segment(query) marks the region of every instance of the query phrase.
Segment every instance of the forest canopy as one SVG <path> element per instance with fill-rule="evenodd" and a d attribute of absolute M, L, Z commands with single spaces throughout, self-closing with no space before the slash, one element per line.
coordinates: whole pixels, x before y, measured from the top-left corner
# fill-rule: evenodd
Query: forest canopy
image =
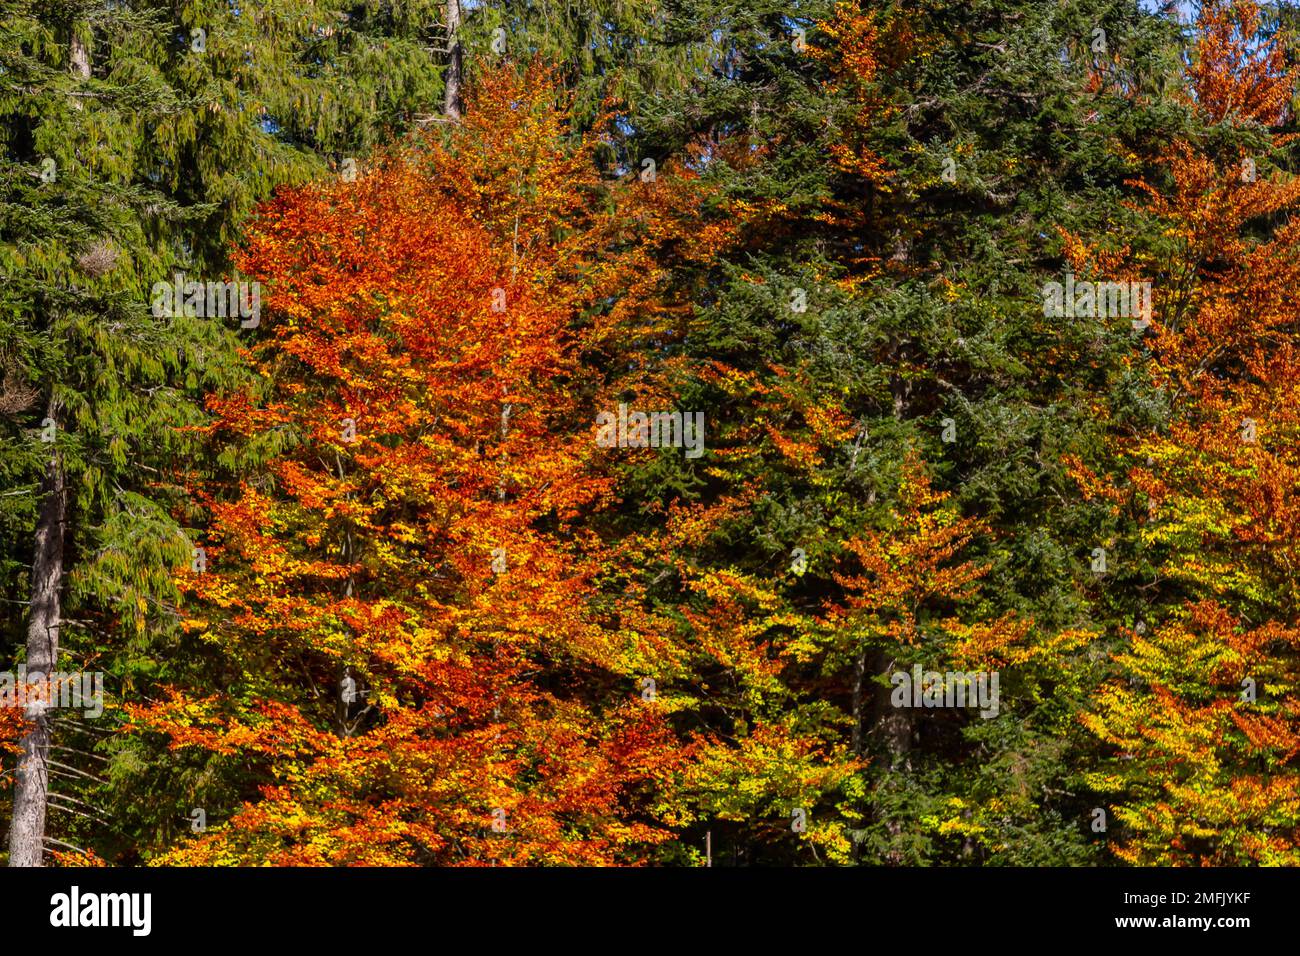
<path fill-rule="evenodd" d="M 1300 865 L 1300 248 L 1299 9 L 1290 2 L 1082 0 L 541 0 L 258 0 L 3 2 L 0 37 L 0 669 L 0 859 L 12 866 L 952 865 L 956 866 Z"/>

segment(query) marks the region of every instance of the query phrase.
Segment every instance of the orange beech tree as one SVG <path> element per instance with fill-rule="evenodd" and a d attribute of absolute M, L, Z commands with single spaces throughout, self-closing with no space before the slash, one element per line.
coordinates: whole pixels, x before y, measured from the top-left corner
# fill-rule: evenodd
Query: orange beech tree
<path fill-rule="evenodd" d="M 679 821 L 673 785 L 694 745 L 675 736 L 646 676 L 670 670 L 679 652 L 673 630 L 645 611 L 636 583 L 612 571 L 615 546 L 604 544 L 589 518 L 611 503 L 615 490 L 593 430 L 593 404 L 611 388 L 583 358 L 584 350 L 617 350 L 630 329 L 651 330 L 674 310 L 664 267 L 648 268 L 654 246 L 671 243 L 678 261 L 705 252 L 723 233 L 698 216 L 687 236 L 681 220 L 701 198 L 689 181 L 603 182 L 595 161 L 599 139 L 570 136 L 559 97 L 543 70 L 486 73 L 445 142 L 433 136 L 387 155 L 356 180 L 285 191 L 251 225 L 238 265 L 265 285 L 266 336 L 250 353 L 268 392 L 212 397 L 212 436 L 262 460 L 229 495 L 206 494 L 209 522 L 185 580 L 187 629 L 213 665 L 210 687 L 170 687 L 152 704 L 131 709 L 139 734 L 162 734 L 172 748 L 230 757 L 213 772 L 236 776 L 239 806 L 204 806 L 213 828 L 157 858 L 168 863 L 404 864 L 601 863 L 637 861 Z"/>
<path fill-rule="evenodd" d="M 1119 679 L 1102 689 L 1086 724 L 1116 749 L 1118 760 L 1090 777 L 1099 789 L 1116 793 L 1117 855 L 1141 865 L 1294 865 L 1300 861 L 1300 599 L 1295 572 L 1300 554 L 1300 231 L 1293 217 L 1300 202 L 1300 180 L 1279 170 L 1290 137 L 1269 132 L 1284 122 L 1293 78 L 1286 69 L 1281 41 L 1261 36 L 1258 7 L 1249 3 L 1205 5 L 1190 80 L 1196 111 L 1218 136 L 1199 146 L 1179 141 L 1166 157 L 1170 186 L 1139 183 L 1169 247 L 1136 263 L 1154 278 L 1158 307 L 1144 364 L 1169 405 L 1167 428 L 1123 435 L 1118 446 L 1128 480 L 1093 488 L 1117 507 L 1138 502 L 1140 549 L 1155 555 L 1151 619 L 1135 625 L 1118 659 Z"/>

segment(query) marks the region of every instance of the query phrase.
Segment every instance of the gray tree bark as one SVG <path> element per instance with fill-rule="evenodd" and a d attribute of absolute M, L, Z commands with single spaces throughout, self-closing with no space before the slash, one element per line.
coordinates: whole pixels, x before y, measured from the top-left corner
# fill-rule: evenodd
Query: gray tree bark
<path fill-rule="evenodd" d="M 46 677 L 56 670 L 59 648 L 59 628 L 61 616 L 61 593 L 64 575 L 64 551 L 68 496 L 63 465 L 56 450 L 52 450 L 43 488 L 43 501 L 36 528 L 30 606 L 26 646 L 26 666 L 29 679 Z M 23 740 L 16 770 L 16 784 L 9 847 L 9 866 L 14 867 L 42 866 L 48 794 L 48 759 L 52 730 L 50 714 L 42 701 L 29 702 L 26 715 L 34 724 Z M 51 398 L 46 417 L 57 421 L 58 405 Z"/>
<path fill-rule="evenodd" d="M 461 90 L 463 78 L 463 51 L 460 39 L 460 28 L 462 20 L 461 0 L 445 0 L 445 12 L 447 36 L 448 61 L 444 79 L 444 113 L 448 119 L 457 120 L 461 119 Z"/>
<path fill-rule="evenodd" d="M 89 79 L 91 75 L 90 50 L 76 33 L 75 28 L 70 43 L 70 71 L 76 76 L 83 80 Z"/>

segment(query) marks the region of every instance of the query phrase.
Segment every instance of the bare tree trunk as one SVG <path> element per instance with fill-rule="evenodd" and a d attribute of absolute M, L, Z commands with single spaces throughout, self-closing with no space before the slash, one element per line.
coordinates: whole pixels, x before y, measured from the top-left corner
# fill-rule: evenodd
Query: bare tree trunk
<path fill-rule="evenodd" d="M 31 597 L 26 648 L 26 666 L 29 679 L 46 678 L 56 670 L 59 649 L 60 597 L 63 582 L 67 492 L 64 470 L 57 452 L 53 450 L 44 484 L 44 499 L 36 528 Z M 10 837 L 9 864 L 13 868 L 42 866 L 48 789 L 48 755 L 51 739 L 51 720 L 46 704 L 39 702 L 28 706 L 27 715 L 34 725 L 24 738 L 16 772 L 17 780 Z M 58 409 L 52 398 L 46 416 L 55 420 Z"/>
<path fill-rule="evenodd" d="M 445 9 L 447 36 L 448 61 L 444 79 L 444 112 L 447 118 L 458 121 L 461 117 L 461 89 L 463 77 L 463 51 L 459 34 L 462 19 L 461 0 L 446 0 Z"/>

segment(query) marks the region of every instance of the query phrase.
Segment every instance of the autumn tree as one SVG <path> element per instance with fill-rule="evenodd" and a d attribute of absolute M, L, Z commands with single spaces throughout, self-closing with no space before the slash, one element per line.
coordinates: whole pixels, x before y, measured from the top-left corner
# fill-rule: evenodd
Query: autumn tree
<path fill-rule="evenodd" d="M 287 191 L 262 210 L 239 257 L 240 268 L 268 285 L 269 335 L 250 355 L 268 385 L 266 394 L 213 396 L 211 437 L 263 450 L 265 461 L 226 496 L 212 495 L 204 567 L 183 577 L 192 602 L 185 646 L 210 661 L 218 694 L 177 686 L 156 704 L 131 710 L 142 730 L 165 734 L 172 747 L 219 755 L 258 754 L 255 772 L 233 774 L 243 805 L 215 806 L 202 794 L 181 797 L 210 813 L 214 831 L 160 858 L 169 862 L 424 863 L 630 863 L 671 832 L 673 779 L 692 745 L 675 737 L 646 678 L 670 669 L 675 637 L 625 582 L 587 517 L 608 505 L 614 489 L 600 462 L 590 403 L 601 387 L 599 371 L 580 363 L 581 349 L 639 297 L 613 284 L 653 237 L 617 244 L 627 226 L 599 204 L 612 194 L 591 160 L 596 143 L 568 142 L 557 92 L 543 71 L 507 69 L 480 79 L 449 142 L 394 152 L 357 181 Z"/>
<path fill-rule="evenodd" d="M 1167 151 L 1165 178 L 1139 184 L 1147 197 L 1142 209 L 1162 226 L 1165 243 L 1138 258 L 1159 289 L 1157 319 L 1141 362 L 1166 399 L 1167 419 L 1154 429 L 1120 430 L 1115 439 L 1126 472 L 1097 487 L 1119 507 L 1134 503 L 1140 516 L 1136 545 L 1152 555 L 1148 610 L 1127 629 L 1129 640 L 1116 659 L 1120 677 L 1102 691 L 1086 723 L 1114 749 L 1116 759 L 1093 774 L 1097 785 L 1112 792 L 1121 829 L 1114 846 L 1119 858 L 1141 865 L 1294 864 L 1299 858 L 1300 622 L 1294 576 L 1299 509 L 1296 498 L 1298 417 L 1296 319 L 1300 234 L 1287 219 L 1300 199 L 1300 183 L 1287 170 L 1292 77 L 1280 38 L 1263 33 L 1258 6 L 1246 2 L 1205 4 L 1198 22 L 1195 56 L 1188 70 L 1191 103 L 1207 130 L 1199 142 L 1178 141 Z"/>

